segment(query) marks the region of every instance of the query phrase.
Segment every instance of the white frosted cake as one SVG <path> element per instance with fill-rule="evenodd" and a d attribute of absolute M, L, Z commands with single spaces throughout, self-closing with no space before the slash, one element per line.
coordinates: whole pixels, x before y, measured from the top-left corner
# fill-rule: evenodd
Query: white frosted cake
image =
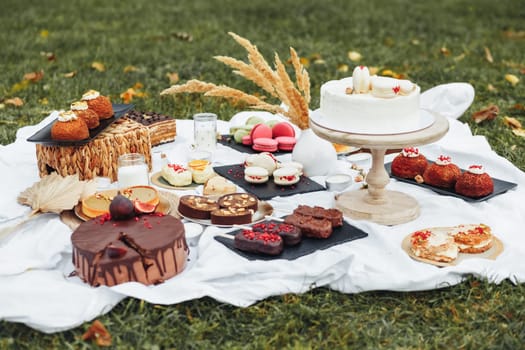
<path fill-rule="evenodd" d="M 383 134 L 409 132 L 419 129 L 421 124 L 420 95 L 420 87 L 408 80 L 403 80 L 379 76 L 370 76 L 367 67 L 359 66 L 354 69 L 352 77 L 329 81 L 321 86 L 319 115 L 315 121 L 319 121 L 322 126 L 337 130 L 355 133 L 376 134 Z"/>

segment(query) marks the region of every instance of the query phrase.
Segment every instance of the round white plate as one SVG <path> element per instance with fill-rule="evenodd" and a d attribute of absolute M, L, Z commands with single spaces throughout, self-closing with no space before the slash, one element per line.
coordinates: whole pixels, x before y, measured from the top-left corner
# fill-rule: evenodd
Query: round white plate
<path fill-rule="evenodd" d="M 402 129 L 395 132 L 385 132 L 371 133 L 366 130 L 361 130 L 354 128 L 350 125 L 346 128 L 334 127 L 332 122 L 323 117 L 319 109 L 314 111 L 310 115 L 310 120 L 314 123 L 324 128 L 336 131 L 345 132 L 354 134 L 373 135 L 394 135 L 414 132 L 419 131 L 425 129 L 429 127 L 434 123 L 435 119 L 434 115 L 427 110 L 421 109 L 419 124 L 415 127 L 408 129 Z"/>

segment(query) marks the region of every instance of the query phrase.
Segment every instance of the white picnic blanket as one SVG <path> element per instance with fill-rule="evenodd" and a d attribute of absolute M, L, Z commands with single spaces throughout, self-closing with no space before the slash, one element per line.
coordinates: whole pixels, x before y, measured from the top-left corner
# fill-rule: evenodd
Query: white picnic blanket
<path fill-rule="evenodd" d="M 430 160 L 447 153 L 461 168 L 477 162 L 483 164 L 493 177 L 519 184 L 515 189 L 480 203 L 470 203 L 454 197 L 439 195 L 432 191 L 391 179 L 387 189 L 402 191 L 415 197 L 421 206 L 421 215 L 415 221 L 395 226 L 386 226 L 364 221 L 346 220 L 351 224 L 367 232 L 367 238 L 349 242 L 293 260 L 248 261 L 213 239 L 214 234 L 228 230 L 207 226 L 196 247 L 192 248 L 188 267 L 179 275 L 157 286 L 146 286 L 136 283 L 128 283 L 109 288 L 103 287 L 94 288 L 69 275 L 72 270 L 70 237 L 71 231 L 56 215 L 46 214 L 23 225 L 6 240 L 0 243 L 0 319 L 12 322 L 21 322 L 41 331 L 50 333 L 73 328 L 111 310 L 122 299 L 130 296 L 159 304 L 172 304 L 207 296 L 222 302 L 244 307 L 270 296 L 286 293 L 302 293 L 319 286 L 325 286 L 346 293 L 355 293 L 374 290 L 415 291 L 439 288 L 459 283 L 470 274 L 497 284 L 507 278 L 515 283 L 525 283 L 525 236 L 521 230 L 525 225 L 525 174 L 492 150 L 484 137 L 472 135 L 468 126 L 456 120 L 469 106 L 474 96 L 472 87 L 467 84 L 447 84 L 424 92 L 421 105 L 449 117 L 450 130 L 444 138 L 433 144 L 423 146 L 419 148 Z M 488 224 L 504 244 L 504 252 L 495 260 L 469 259 L 456 266 L 441 268 L 412 260 L 401 248 L 402 239 L 410 232 L 427 227 L 482 222 Z M 48 117 L 37 125 L 21 128 L 14 143 L 0 147 L 0 228 L 13 224 L 29 212 L 28 208 L 17 204 L 16 199 L 19 193 L 39 180 L 34 144 L 24 140 L 52 120 Z M 192 140 L 192 121 L 177 120 L 177 141 L 154 148 L 154 172 L 159 170 L 161 152 L 165 152 L 173 162 L 185 162 Z M 288 214 L 299 203 L 329 207 L 334 205 L 333 192 L 314 192 L 287 197 L 278 197 L 269 201 L 277 215 Z M 213 155 L 214 165 L 241 163 L 246 155 L 220 144 Z M 349 163 L 340 160 L 337 169 L 353 174 Z M 234 117 L 231 123 L 241 122 L 247 114 L 242 112 Z M 227 132 L 230 124 L 219 121 L 219 131 Z M 100 181 L 100 188 L 112 187 L 108 182 Z M 323 177 L 313 178 L 322 183 Z"/>

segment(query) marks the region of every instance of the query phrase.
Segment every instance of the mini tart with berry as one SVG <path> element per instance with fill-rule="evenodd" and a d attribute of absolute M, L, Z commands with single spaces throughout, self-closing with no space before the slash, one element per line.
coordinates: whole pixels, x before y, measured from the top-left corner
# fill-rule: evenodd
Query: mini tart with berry
<path fill-rule="evenodd" d="M 484 224 L 469 224 L 465 225 L 459 225 L 452 228 L 449 232 L 450 235 L 458 246 L 461 253 L 481 253 L 486 251 L 492 247 L 493 243 L 493 236 L 490 227 Z"/>
<path fill-rule="evenodd" d="M 442 155 L 440 155 L 435 162 L 427 167 L 423 174 L 423 179 L 426 184 L 442 188 L 450 189 L 454 189 L 457 180 L 461 174 L 461 171 L 459 167 L 451 162 L 451 157 Z"/>
<path fill-rule="evenodd" d="M 476 198 L 482 197 L 491 194 L 494 190 L 494 184 L 492 179 L 485 171 L 483 165 L 471 165 L 458 179 L 455 185 L 455 189 L 456 193 L 469 197 Z"/>
<path fill-rule="evenodd" d="M 87 102 L 89 109 L 93 110 L 98 116 L 100 120 L 107 119 L 112 117 L 114 113 L 113 108 L 111 102 L 108 97 L 101 95 L 99 91 L 93 90 L 89 90 L 83 94 L 81 100 Z"/>
<path fill-rule="evenodd" d="M 455 243 L 454 238 L 441 230 L 426 229 L 412 233 L 410 239 L 410 249 L 414 255 L 420 258 L 426 259 L 438 262 L 443 262 L 448 263 L 453 261 L 457 258 L 459 251 L 458 247 Z"/>
<path fill-rule="evenodd" d="M 180 187 L 188 186 L 192 183 L 193 177 L 192 172 L 188 169 L 180 165 L 176 164 L 167 164 L 162 167 L 161 171 L 161 175 L 170 185 Z"/>
<path fill-rule="evenodd" d="M 425 156 L 420 153 L 418 148 L 410 147 L 403 149 L 401 153 L 394 158 L 391 165 L 391 171 L 393 175 L 398 177 L 410 179 L 414 179 L 418 175 L 423 175 L 428 165 L 428 162 Z"/>

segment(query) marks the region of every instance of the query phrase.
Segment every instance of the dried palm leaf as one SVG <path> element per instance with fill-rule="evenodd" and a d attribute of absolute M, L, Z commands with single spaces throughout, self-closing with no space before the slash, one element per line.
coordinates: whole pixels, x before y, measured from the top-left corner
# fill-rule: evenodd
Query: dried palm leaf
<path fill-rule="evenodd" d="M 54 213 L 58 214 L 63 211 L 72 209 L 81 199 L 96 192 L 96 183 L 93 181 L 79 181 L 78 174 L 62 177 L 56 173 L 52 173 L 34 184 L 25 190 L 18 196 L 17 200 L 19 204 L 30 206 L 32 210 L 28 215 L 15 225 L 6 227 L 0 230 L 0 239 L 12 232 L 21 225 L 41 213 Z"/>

